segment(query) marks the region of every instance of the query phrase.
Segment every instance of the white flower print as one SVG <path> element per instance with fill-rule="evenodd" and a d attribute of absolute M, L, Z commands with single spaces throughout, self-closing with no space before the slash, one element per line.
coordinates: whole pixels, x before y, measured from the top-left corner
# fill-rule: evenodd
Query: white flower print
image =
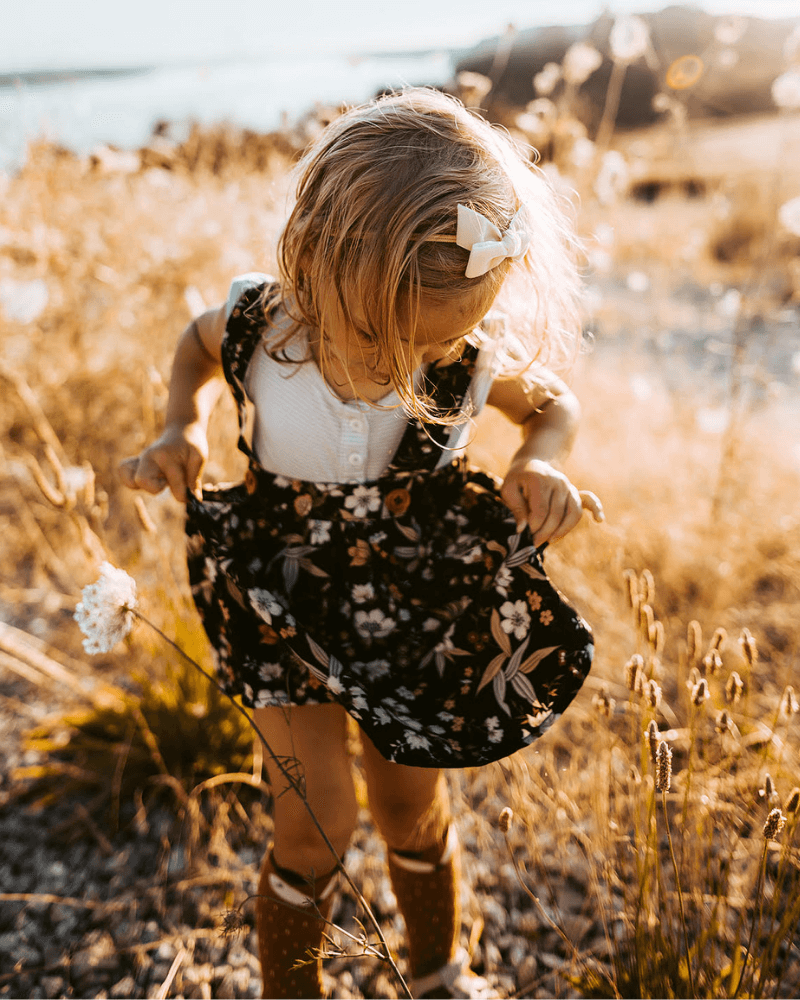
<path fill-rule="evenodd" d="M 375 594 L 374 588 L 371 583 L 357 584 L 352 587 L 352 598 L 355 603 L 360 604 L 373 598 L 374 598 Z"/>
<path fill-rule="evenodd" d="M 254 708 L 260 708 L 280 705 L 288 703 L 289 699 L 287 692 L 283 691 L 273 692 L 267 689 L 260 690 L 257 697 L 254 697 L 253 689 L 250 685 L 244 684 L 244 692 L 246 696 L 252 703 Z"/>
<path fill-rule="evenodd" d="M 353 664 L 355 670 L 364 670 L 371 680 L 385 676 L 389 673 L 390 665 L 389 661 L 384 659 L 378 659 L 368 662 L 357 662 Z"/>
<path fill-rule="evenodd" d="M 330 675 L 327 679 L 327 685 L 329 690 L 335 695 L 340 695 L 344 693 L 344 687 L 338 676 Z"/>
<path fill-rule="evenodd" d="M 360 635 L 365 638 L 383 638 L 394 630 L 396 623 L 394 619 L 388 617 L 379 609 L 375 609 L 369 612 L 363 611 L 356 611 L 354 617 L 355 626 Z"/>
<path fill-rule="evenodd" d="M 414 700 L 414 693 L 405 686 L 401 686 L 396 689 L 396 694 L 401 698 L 408 700 Z"/>
<path fill-rule="evenodd" d="M 309 540 L 310 544 L 321 544 L 330 541 L 330 529 L 333 523 L 327 520 L 311 519 L 308 522 L 310 531 Z"/>
<path fill-rule="evenodd" d="M 429 749 L 430 744 L 427 738 L 414 732 L 406 732 L 406 741 L 409 747 L 413 749 Z"/>
<path fill-rule="evenodd" d="M 258 672 L 259 676 L 262 680 L 269 680 L 277 678 L 282 674 L 282 666 L 278 663 L 267 663 L 261 665 Z"/>
<path fill-rule="evenodd" d="M 427 632 L 436 631 L 439 627 L 441 623 L 440 623 L 439 619 L 430 617 L 424 621 L 422 627 L 423 631 Z"/>
<path fill-rule="evenodd" d="M 251 605 L 262 620 L 268 624 L 272 624 L 272 615 L 280 615 L 283 609 L 280 604 L 275 600 L 274 595 L 269 591 L 264 589 L 255 588 L 248 590 L 248 595 Z"/>
<path fill-rule="evenodd" d="M 519 600 L 515 602 L 507 601 L 498 609 L 504 617 L 500 624 L 505 633 L 513 634 L 518 640 L 522 640 L 528 633 L 531 619 L 528 613 L 525 601 Z"/>
<path fill-rule="evenodd" d="M 351 494 L 346 497 L 344 503 L 345 507 L 352 510 L 355 517 L 366 517 L 368 513 L 377 511 L 380 507 L 382 502 L 379 487 L 368 487 L 361 485 L 357 485 Z"/>
<path fill-rule="evenodd" d="M 486 719 L 485 722 L 488 732 L 488 738 L 490 742 L 497 743 L 501 741 L 503 736 L 503 731 L 499 724 L 498 716 L 494 716 Z"/>
<path fill-rule="evenodd" d="M 358 695 L 352 699 L 352 706 L 357 709 L 368 711 L 369 709 L 369 705 L 366 699 L 362 695 Z"/>
<path fill-rule="evenodd" d="M 503 596 L 508 596 L 508 585 L 513 581 L 513 576 L 510 569 L 507 565 L 503 564 L 499 569 L 495 577 L 494 584 L 495 590 Z"/>
<path fill-rule="evenodd" d="M 374 716 L 381 725 L 388 725 L 391 721 L 391 716 L 383 708 L 378 706 L 374 710 Z"/>

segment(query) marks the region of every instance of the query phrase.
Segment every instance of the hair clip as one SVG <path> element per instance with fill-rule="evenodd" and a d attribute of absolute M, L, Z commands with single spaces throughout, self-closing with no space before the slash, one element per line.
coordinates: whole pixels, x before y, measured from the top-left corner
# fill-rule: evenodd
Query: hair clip
<path fill-rule="evenodd" d="M 465 272 L 465 277 L 472 278 L 481 276 L 507 259 L 517 260 L 523 256 L 527 250 L 531 239 L 531 229 L 528 211 L 525 205 L 521 206 L 513 218 L 504 234 L 488 219 L 480 213 L 458 203 L 457 235 L 441 235 L 429 237 L 431 242 L 452 242 L 471 252 Z"/>

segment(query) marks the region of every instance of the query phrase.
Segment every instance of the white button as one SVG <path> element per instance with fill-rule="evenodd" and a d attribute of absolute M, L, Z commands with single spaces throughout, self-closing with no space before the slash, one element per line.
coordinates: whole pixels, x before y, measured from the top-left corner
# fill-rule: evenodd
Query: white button
<path fill-rule="evenodd" d="M 355 431 L 359 431 L 363 429 L 363 422 L 356 418 L 349 420 L 349 425 L 351 429 Z"/>
<path fill-rule="evenodd" d="M 354 466 L 361 465 L 363 462 L 363 458 L 360 454 L 356 453 L 351 453 L 348 459 L 349 463 Z"/>

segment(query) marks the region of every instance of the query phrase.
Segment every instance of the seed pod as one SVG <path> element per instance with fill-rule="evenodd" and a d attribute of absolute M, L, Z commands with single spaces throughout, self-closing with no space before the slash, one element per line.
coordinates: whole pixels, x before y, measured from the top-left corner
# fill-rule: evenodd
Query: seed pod
<path fill-rule="evenodd" d="M 789 794 L 784 806 L 786 813 L 793 814 L 797 813 L 800 808 L 800 787 L 795 786 Z"/>
<path fill-rule="evenodd" d="M 775 839 L 780 832 L 782 831 L 786 824 L 786 820 L 780 808 L 773 808 L 769 814 L 763 828 L 763 834 L 766 840 L 770 840 Z"/>
<path fill-rule="evenodd" d="M 713 676 L 722 669 L 723 661 L 716 647 L 710 649 L 708 653 L 703 658 L 702 664 L 704 673 L 708 676 Z"/>
<path fill-rule="evenodd" d="M 727 639 L 727 633 L 725 629 L 719 626 L 715 631 L 710 644 L 710 649 L 717 650 L 723 649 Z"/>
<path fill-rule="evenodd" d="M 615 701 L 610 695 L 605 684 L 602 689 L 593 696 L 592 702 L 596 710 L 601 714 L 610 717 L 613 712 L 615 705 Z"/>
<path fill-rule="evenodd" d="M 656 620 L 652 628 L 649 633 L 648 638 L 649 643 L 655 653 L 659 654 L 663 651 L 664 643 L 664 627 L 662 621 Z"/>
<path fill-rule="evenodd" d="M 732 671 L 726 684 L 725 690 L 726 700 L 730 703 L 737 704 L 741 699 L 743 693 L 744 687 L 743 681 L 737 671 Z"/>
<path fill-rule="evenodd" d="M 690 671 L 686 684 L 686 685 L 689 690 L 693 690 L 701 680 L 701 676 L 700 672 L 696 666 L 693 666 Z"/>
<path fill-rule="evenodd" d="M 662 690 L 659 684 L 654 680 L 650 679 L 645 686 L 645 696 L 650 707 L 654 709 L 658 708 L 662 695 Z"/>
<path fill-rule="evenodd" d="M 498 817 L 498 827 L 503 833 L 507 833 L 512 825 L 513 817 L 513 810 L 509 807 L 504 807 L 501 811 Z"/>
<path fill-rule="evenodd" d="M 756 641 L 748 629 L 744 627 L 738 640 L 742 650 L 743 654 L 748 663 L 752 667 L 757 662 L 758 656 Z"/>
<path fill-rule="evenodd" d="M 701 678 L 692 690 L 692 702 L 695 707 L 700 707 L 709 698 L 710 694 L 707 682 L 705 678 Z"/>
<path fill-rule="evenodd" d="M 668 792 L 671 784 L 672 766 L 672 751 L 666 742 L 662 740 L 659 742 L 656 754 L 656 790 L 662 792 Z"/>
<path fill-rule="evenodd" d="M 657 764 L 657 752 L 660 739 L 660 734 L 655 720 L 651 720 L 647 728 L 644 733 L 645 738 L 647 742 L 650 759 L 654 766 Z"/>
<path fill-rule="evenodd" d="M 644 662 L 642 656 L 638 653 L 633 655 L 625 665 L 625 683 L 629 691 L 640 691 L 641 687 Z"/>
<path fill-rule="evenodd" d="M 731 720 L 727 710 L 723 710 L 718 713 L 715 726 L 716 731 L 721 734 L 731 731 Z"/>
<path fill-rule="evenodd" d="M 623 574 L 629 606 L 637 616 L 640 603 L 641 603 L 637 578 L 635 572 L 630 569 L 626 569 Z"/>
<path fill-rule="evenodd" d="M 798 712 L 798 703 L 793 686 L 790 685 L 785 688 L 781 699 L 780 710 L 781 714 L 790 717 Z"/>
<path fill-rule="evenodd" d="M 699 622 L 694 620 L 689 623 L 687 631 L 688 662 L 693 665 L 699 657 L 702 640 L 702 631 Z"/>
<path fill-rule="evenodd" d="M 651 605 L 654 603 L 655 593 L 655 582 L 652 572 L 648 569 L 644 569 L 641 574 L 640 579 L 640 591 L 643 603 Z"/>
<path fill-rule="evenodd" d="M 639 623 L 645 637 L 648 638 L 655 621 L 653 609 L 649 604 L 645 603 L 641 605 L 639 612 Z"/>

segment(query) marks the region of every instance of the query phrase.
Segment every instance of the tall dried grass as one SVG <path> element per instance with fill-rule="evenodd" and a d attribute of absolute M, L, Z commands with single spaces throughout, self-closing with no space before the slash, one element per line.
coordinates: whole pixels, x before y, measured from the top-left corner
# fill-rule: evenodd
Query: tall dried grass
<path fill-rule="evenodd" d="M 589 684 L 566 719 L 533 749 L 502 765 L 453 777 L 454 791 L 490 864 L 502 867 L 507 843 L 542 912 L 530 941 L 555 924 L 568 987 L 588 996 L 775 995 L 800 983 L 791 936 L 799 911 L 796 811 L 784 803 L 798 779 L 796 718 L 777 709 L 798 665 L 800 567 L 799 462 L 785 443 L 786 421 L 796 419 L 797 401 L 788 388 L 776 397 L 766 393 L 739 424 L 733 457 L 699 415 L 724 408 L 726 384 L 699 378 L 689 360 L 656 354 L 650 336 L 630 335 L 629 293 L 615 294 L 633 264 L 651 274 L 650 301 L 666 321 L 682 308 L 673 284 L 692 270 L 685 257 L 669 271 L 669 255 L 655 225 L 661 217 L 677 233 L 675 204 L 651 206 L 625 202 L 585 205 L 580 217 L 589 237 L 603 223 L 621 229 L 605 276 L 592 279 L 604 292 L 604 337 L 581 360 L 573 382 L 584 406 L 584 431 L 567 470 L 577 484 L 602 496 L 608 519 L 606 527 L 583 525 L 546 555 L 552 574 L 596 628 L 598 656 Z M 281 217 L 292 148 L 216 135 L 206 147 L 196 133 L 190 151 L 142 157 L 134 169 L 107 158 L 84 161 L 45 146 L 35 147 L 0 205 L 0 280 L 8 297 L 45 287 L 48 304 L 28 322 L 7 320 L 0 357 L 0 525 L 0 609 L 10 624 L 39 635 L 55 658 L 82 659 L 70 611 L 101 557 L 109 557 L 135 575 L 154 621 L 201 662 L 209 659 L 187 596 L 180 510 L 169 498 L 146 498 L 137 505 L 114 475 L 118 459 L 138 451 L 160 425 L 173 342 L 192 312 L 223 299 L 234 273 L 271 266 L 271 244 Z M 45 769 L 114 793 L 104 801 L 118 817 L 122 800 L 158 787 L 165 770 L 189 793 L 197 781 L 250 768 L 249 741 L 236 727 L 223 740 L 226 714 L 211 690 L 195 689 L 162 653 L 134 638 L 123 657 L 104 656 L 95 669 L 123 686 L 124 694 L 85 713 L 70 712 L 32 737 L 31 745 L 48 751 Z M 517 443 L 515 430 L 488 412 L 478 420 L 473 459 L 499 474 Z M 225 400 L 214 421 L 207 479 L 233 479 L 240 473 L 231 405 Z M 710 221 L 692 208 L 686 227 L 705 226 L 700 276 L 726 284 L 737 279 Z M 708 637 L 720 626 L 735 637 L 748 627 L 758 640 L 757 662 L 731 639 L 712 654 L 685 635 L 690 620 Z M 651 722 L 672 751 L 671 788 L 657 783 L 644 734 Z M 778 845 L 763 832 L 775 790 L 791 820 Z M 586 889 L 582 915 L 562 911 L 559 886 L 570 881 Z M 733 671 L 744 680 L 743 700 L 725 700 Z M 514 821 L 504 832 L 492 824 L 502 805 L 513 809 Z M 631 219 L 639 226 L 634 258 L 625 238 Z M 211 718 L 221 739 L 200 753 Z M 774 791 L 758 797 L 768 770 Z M 732 485 L 717 504 L 723 472 Z M 768 307 L 786 310 L 785 291 Z M 137 694 L 127 678 L 142 677 Z"/>

